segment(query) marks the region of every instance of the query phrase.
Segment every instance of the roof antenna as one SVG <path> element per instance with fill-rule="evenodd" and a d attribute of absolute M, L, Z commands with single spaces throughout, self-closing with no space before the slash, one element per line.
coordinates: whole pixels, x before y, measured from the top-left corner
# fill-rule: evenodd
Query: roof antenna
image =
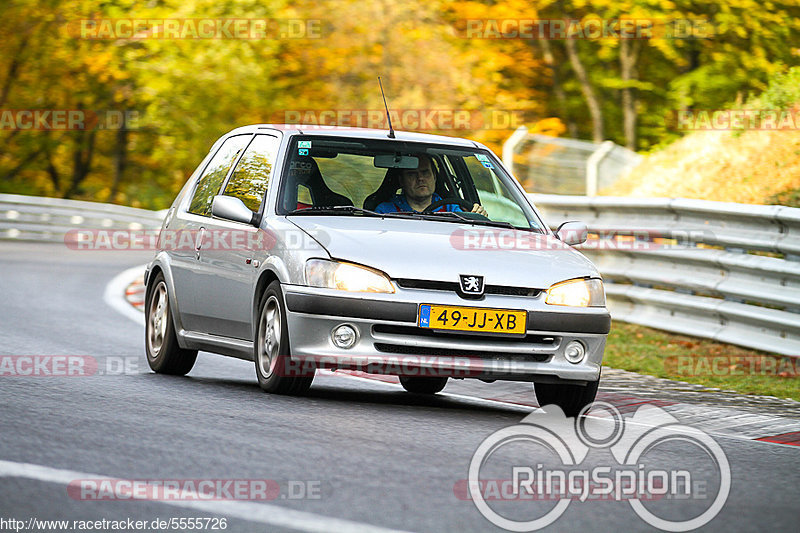
<path fill-rule="evenodd" d="M 379 75 L 378 79 L 385 107 L 389 127 L 389 131 L 388 138 L 395 138 L 395 134 L 393 129 L 389 112 L 387 103 L 386 102 L 385 95 L 382 86 L 381 77 Z"/>

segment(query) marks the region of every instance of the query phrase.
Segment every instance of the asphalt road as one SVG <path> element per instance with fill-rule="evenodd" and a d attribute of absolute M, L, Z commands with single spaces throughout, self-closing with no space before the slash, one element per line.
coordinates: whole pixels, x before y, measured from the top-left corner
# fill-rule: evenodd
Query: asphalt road
<path fill-rule="evenodd" d="M 0 530 L 10 529 L 7 519 L 151 520 L 178 517 L 225 518 L 227 531 L 322 531 L 386 529 L 420 531 L 502 531 L 483 517 L 471 500 L 459 498 L 453 488 L 466 477 L 473 453 L 489 434 L 519 422 L 532 407 L 469 398 L 526 395 L 531 385 L 450 382 L 443 397 L 417 397 L 392 384 L 335 374 L 318 376 L 307 398 L 268 395 L 259 390 L 251 363 L 203 353 L 187 378 L 151 374 L 144 357 L 143 327 L 109 307 L 102 298 L 107 284 L 120 271 L 147 261 L 150 255 L 130 252 L 78 252 L 56 245 L 0 243 L 0 356 L 85 356 L 101 369 L 92 376 L 0 376 Z M 800 513 L 800 448 L 739 438 L 735 435 L 713 435 L 731 464 L 731 492 L 722 510 L 704 529 L 714 531 L 794 530 Z M 267 501 L 86 501 L 67 490 L 78 479 L 106 477 L 129 480 L 269 480 L 280 490 Z M 636 514 L 627 501 L 574 501 L 546 531 L 656 531 Z M 651 463 L 680 468 L 713 480 L 708 457 L 678 442 L 650 452 Z M 506 447 L 487 468 L 502 474 L 504 464 L 550 464 L 554 458 L 531 444 Z M 704 502 L 673 503 L 667 512 L 675 520 L 693 516 Z M 496 503 L 496 509 L 518 517 L 538 509 L 517 501 Z M 607 453 L 589 454 L 583 465 L 611 466 L 613 458 Z"/>

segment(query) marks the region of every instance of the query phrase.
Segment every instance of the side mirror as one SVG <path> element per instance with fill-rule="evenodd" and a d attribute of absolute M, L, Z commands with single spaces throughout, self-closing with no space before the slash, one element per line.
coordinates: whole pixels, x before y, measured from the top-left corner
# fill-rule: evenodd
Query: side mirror
<path fill-rule="evenodd" d="M 211 211 L 212 215 L 224 219 L 253 225 L 258 215 L 249 210 L 240 199 L 232 196 L 217 195 L 213 198 Z"/>
<path fill-rule="evenodd" d="M 578 221 L 569 221 L 561 224 L 556 231 L 556 235 L 563 243 L 570 245 L 577 245 L 585 243 L 588 238 L 588 228 L 586 224 Z"/>

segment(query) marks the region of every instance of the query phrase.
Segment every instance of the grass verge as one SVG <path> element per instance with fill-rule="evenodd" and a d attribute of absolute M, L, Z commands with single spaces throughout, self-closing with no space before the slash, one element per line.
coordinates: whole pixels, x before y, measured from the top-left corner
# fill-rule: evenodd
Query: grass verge
<path fill-rule="evenodd" d="M 713 341 L 668 333 L 645 327 L 614 321 L 609 335 L 604 358 L 604 365 L 634 372 L 748 394 L 765 395 L 800 401 L 800 358 L 783 357 Z"/>

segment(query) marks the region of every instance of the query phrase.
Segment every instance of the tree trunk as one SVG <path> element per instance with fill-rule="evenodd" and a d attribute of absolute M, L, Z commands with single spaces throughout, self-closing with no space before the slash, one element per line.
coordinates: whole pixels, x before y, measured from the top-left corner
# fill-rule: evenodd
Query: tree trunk
<path fill-rule="evenodd" d="M 46 155 L 47 165 L 47 171 L 53 185 L 55 194 L 58 194 L 60 187 L 60 176 L 52 161 L 51 155 L 48 151 Z"/>
<path fill-rule="evenodd" d="M 25 158 L 18 162 L 16 166 L 9 170 L 2 176 L 2 180 L 10 179 L 15 177 L 17 173 L 39 156 L 43 149 L 39 148 L 28 154 Z"/>
<path fill-rule="evenodd" d="M 586 100 L 592 122 L 592 136 L 594 142 L 599 143 L 604 140 L 604 125 L 601 106 L 589 79 L 585 68 L 578 54 L 577 47 L 575 39 L 566 38 L 565 45 L 571 65 L 579 82 L 583 95 Z"/>
<path fill-rule="evenodd" d="M 641 49 L 641 41 L 633 41 L 629 39 L 620 39 L 620 56 L 621 78 L 624 84 L 622 91 L 623 130 L 627 148 L 634 151 L 637 149 L 638 142 L 637 133 L 637 106 L 636 89 L 628 84 L 638 79 L 637 74 L 636 67 Z"/>
<path fill-rule="evenodd" d="M 555 62 L 554 56 L 552 52 L 552 48 L 548 39 L 542 39 L 538 41 L 542 47 L 543 57 L 546 65 L 550 68 L 553 82 L 553 88 L 558 104 L 560 117 L 565 121 L 568 129 L 569 136 L 574 138 L 577 137 L 577 125 L 575 121 L 570 118 L 566 103 L 566 96 L 561 83 L 558 66 Z"/>
<path fill-rule="evenodd" d="M 66 198 L 71 198 L 79 192 L 81 184 L 88 174 L 90 170 L 94 152 L 96 134 L 96 130 L 92 129 L 87 135 L 87 130 L 77 130 L 76 143 L 73 155 L 73 171 L 70 185 L 63 197 Z"/>
<path fill-rule="evenodd" d="M 19 69 L 22 63 L 20 59 L 23 52 L 28 43 L 29 35 L 24 35 L 17 49 L 9 66 L 2 86 L 0 89 L 0 107 L 4 106 L 8 98 L 12 84 L 16 79 Z"/>
<path fill-rule="evenodd" d="M 114 149 L 112 162 L 114 171 L 112 186 L 106 202 L 113 203 L 118 193 L 123 174 L 127 163 L 127 145 L 128 135 L 127 124 L 123 123 L 121 128 L 117 130 L 116 141 Z"/>

